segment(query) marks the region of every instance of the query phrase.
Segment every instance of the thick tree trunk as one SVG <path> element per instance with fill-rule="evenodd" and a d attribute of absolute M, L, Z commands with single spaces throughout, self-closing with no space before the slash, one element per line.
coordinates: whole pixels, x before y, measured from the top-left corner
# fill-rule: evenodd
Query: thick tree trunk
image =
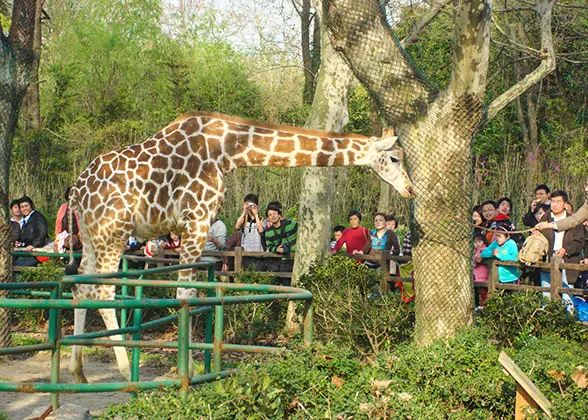
<path fill-rule="evenodd" d="M 297 249 L 292 280 L 292 284 L 296 285 L 299 277 L 308 272 L 310 267 L 313 263 L 324 259 L 329 249 L 331 206 L 333 178 L 333 168 L 305 168 L 302 183 L 302 191 L 299 203 Z M 306 127 L 334 131 L 341 131 L 348 122 L 347 100 L 350 87 L 353 80 L 353 74 L 341 57 L 332 50 L 327 37 L 323 35 L 321 49 L 321 64 L 316 88 L 311 110 Z M 295 329 L 295 318 L 294 305 L 290 304 L 288 311 L 288 328 Z"/>
<path fill-rule="evenodd" d="M 31 65 L 30 80 L 31 82 L 27 90 L 22 103 L 21 117 L 24 123 L 25 132 L 28 133 L 36 131 L 40 128 L 41 122 L 40 106 L 39 79 L 39 70 L 42 42 L 42 24 L 41 19 L 43 8 L 44 0 L 36 0 L 35 13 L 35 20 L 33 40 L 33 61 Z M 39 163 L 39 145 L 37 144 L 35 149 L 28 150 L 29 162 L 34 166 L 30 169 L 34 169 Z"/>
<path fill-rule="evenodd" d="M 12 144 L 22 100 L 29 82 L 29 76 L 33 58 L 33 34 L 36 0 L 16 0 L 13 5 L 12 22 L 9 34 L 7 37 L 0 27 L 0 219 L 0 282 L 7 282 L 11 280 L 10 231 L 8 208 L 9 176 L 12 148 Z M 0 347 L 10 346 L 10 313 L 6 310 L 0 310 Z"/>
<path fill-rule="evenodd" d="M 414 202 L 414 222 L 413 237 L 416 245 L 413 250 L 417 296 L 416 340 L 421 345 L 426 345 L 436 338 L 452 335 L 471 320 L 473 293 L 471 281 L 469 227 L 455 219 L 468 220 L 471 190 L 470 175 L 470 145 L 473 134 L 482 121 L 483 111 L 481 98 L 484 92 L 488 58 L 490 7 L 484 0 L 457 3 L 454 65 L 450 86 L 445 93 L 438 95 L 405 57 L 404 53 L 390 33 L 381 16 L 376 2 L 365 2 L 359 10 L 356 3 L 343 0 L 330 0 L 323 10 L 328 11 L 327 22 L 334 47 L 344 55 L 358 78 L 364 83 L 381 107 L 386 118 L 393 123 L 406 151 L 406 156 L 417 196 Z"/>

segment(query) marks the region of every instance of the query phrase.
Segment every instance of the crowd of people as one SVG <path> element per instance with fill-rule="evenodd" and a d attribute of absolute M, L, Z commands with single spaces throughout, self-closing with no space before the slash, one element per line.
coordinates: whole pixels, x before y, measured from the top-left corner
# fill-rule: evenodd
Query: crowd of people
<path fill-rule="evenodd" d="M 242 210 L 234 225 L 235 231 L 228 237 L 226 225 L 218 218 L 212 221 L 203 252 L 233 250 L 239 246 L 246 252 L 269 252 L 283 255 L 278 258 L 265 258 L 261 256 L 243 256 L 242 268 L 274 272 L 291 272 L 293 268 L 293 255 L 296 250 L 298 225 L 296 221 L 283 217 L 282 203 L 275 201 L 269 202 L 264 213 L 260 212 L 258 195 L 248 193 L 243 200 Z M 588 209 L 579 209 L 587 215 L 566 230 L 557 230 L 557 224 L 573 213 L 573 207 L 564 191 L 558 190 L 552 192 L 546 184 L 536 186 L 534 195 L 522 220 L 524 228 L 534 228 L 529 235 L 543 235 L 548 241 L 548 259 L 555 255 L 570 263 L 588 264 Z M 495 258 L 502 261 L 515 261 L 526 238 L 517 229 L 511 217 L 512 203 L 507 196 L 496 201 L 488 200 L 474 207 L 472 212 L 474 249 L 472 259 L 474 282 L 488 282 L 488 267 L 482 259 Z M 80 223 L 78 213 L 73 211 L 74 219 L 70 224 L 68 207 L 69 187 L 65 192 L 65 202 L 58 208 L 53 241 L 49 240 L 47 220 L 35 207 L 31 197 L 24 196 L 10 203 L 12 238 L 15 247 L 30 251 L 38 247 L 66 253 L 71 247 L 78 252 L 82 247 Z M 412 255 L 410 232 L 405 233 L 401 246 L 397 233 L 397 220 L 391 215 L 379 212 L 373 216 L 373 228 L 362 227 L 362 213 L 353 209 L 347 216 L 349 227 L 338 225 L 333 229 L 332 254 L 342 251 L 350 254 L 378 256 L 385 252 L 394 255 Z M 155 256 L 162 251 L 179 254 L 182 239 L 178 233 L 172 232 L 165 236 L 142 242 L 131 236 L 126 245 L 126 251 L 144 250 L 146 256 Z M 550 273 L 536 269 L 520 270 L 514 266 L 498 266 L 498 280 L 503 283 L 519 284 L 525 278 L 531 284 L 546 287 L 550 286 Z M 567 287 L 583 288 L 587 286 L 588 273 L 567 269 L 562 272 L 563 284 Z M 201 260 L 213 262 L 217 271 L 234 271 L 234 257 L 204 256 Z M 36 266 L 44 257 L 18 256 L 13 263 L 19 266 Z M 482 307 L 487 299 L 487 288 L 477 288 L 476 302 Z M 379 262 L 372 260 L 360 261 L 371 268 L 379 268 Z M 571 306 L 571 296 L 564 295 L 564 300 Z M 397 274 L 396 268 L 393 264 L 390 273 Z"/>
<path fill-rule="evenodd" d="M 522 220 L 525 229 L 532 229 L 529 235 L 543 235 L 548 241 L 547 261 L 556 255 L 568 263 L 588 264 L 588 221 L 564 231 L 555 229 L 551 223 L 560 221 L 573 214 L 573 207 L 568 198 L 567 193 L 562 190 L 551 191 L 547 185 L 542 184 L 535 187 L 535 194 Z M 517 257 L 525 239 L 521 233 L 516 233 L 516 228 L 511 218 L 512 203 L 509 198 L 503 197 L 496 201 L 488 200 L 472 209 L 472 218 L 474 225 L 474 251 L 472 259 L 474 282 L 488 282 L 488 266 L 481 261 L 485 258 L 495 258 L 501 261 L 518 261 Z M 517 284 L 526 279 L 531 284 L 544 287 L 550 287 L 550 273 L 537 269 L 520 270 L 513 266 L 498 266 L 498 278 L 501 283 Z M 585 288 L 587 284 L 588 276 L 576 270 L 564 269 L 562 273 L 562 280 L 565 287 Z M 487 288 L 479 288 L 478 303 L 483 306 L 487 298 Z M 573 307 L 571 296 L 563 294 L 563 298 L 569 308 Z"/>

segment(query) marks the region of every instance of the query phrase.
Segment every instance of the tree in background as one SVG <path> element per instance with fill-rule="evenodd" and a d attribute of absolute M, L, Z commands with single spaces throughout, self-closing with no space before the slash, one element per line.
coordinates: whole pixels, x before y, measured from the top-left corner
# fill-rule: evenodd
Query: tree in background
<path fill-rule="evenodd" d="M 415 340 L 425 346 L 436 338 L 454 335 L 457 330 L 470 322 L 473 298 L 469 261 L 470 227 L 457 221 L 469 219 L 471 189 L 470 174 L 470 149 L 473 135 L 486 120 L 494 118 L 499 111 L 556 68 L 551 31 L 551 13 L 554 0 L 538 0 L 533 8 L 536 13 L 541 35 L 541 62 L 536 69 L 495 99 L 486 110 L 484 106 L 489 61 L 491 5 L 488 1 L 455 2 L 453 55 L 450 81 L 446 89 L 439 92 L 419 73 L 389 30 L 378 1 L 352 2 L 344 0 L 325 0 L 324 17 L 333 47 L 343 55 L 358 78 L 367 88 L 380 106 L 386 119 L 394 126 L 405 148 L 417 196 L 414 202 L 414 220 L 413 239 L 417 240 L 413 253 L 415 264 L 415 286 L 417 290 Z"/>
<path fill-rule="evenodd" d="M 296 285 L 300 277 L 308 272 L 310 267 L 315 261 L 323 261 L 329 248 L 330 238 L 330 228 L 333 179 L 333 168 L 305 168 L 302 179 L 302 187 L 299 201 L 298 224 L 297 249 L 293 272 L 292 284 Z M 354 76 L 342 58 L 332 49 L 327 36 L 321 36 L 321 60 L 316 88 L 309 117 L 305 127 L 333 131 L 341 131 L 346 126 L 349 119 L 347 104 L 350 89 Z M 289 304 L 287 322 L 291 329 L 294 325 L 294 303 Z M 320 1 L 316 1 L 315 10 L 321 10 Z"/>
<path fill-rule="evenodd" d="M 33 50 L 36 4 L 35 0 L 16 0 L 13 5 L 11 22 L 8 34 L 0 27 L 0 194 L 0 282 L 11 282 L 12 276 L 11 237 L 9 219 L 9 175 L 12 152 L 13 139 L 23 98 L 30 81 L 29 77 L 33 63 Z M 10 315 L 8 310 L 0 308 L 0 347 L 7 347 L 11 345 L 10 332 Z M 1 10 L 8 10 L 4 2 Z M 3 292 L 0 297 L 5 297 Z"/>

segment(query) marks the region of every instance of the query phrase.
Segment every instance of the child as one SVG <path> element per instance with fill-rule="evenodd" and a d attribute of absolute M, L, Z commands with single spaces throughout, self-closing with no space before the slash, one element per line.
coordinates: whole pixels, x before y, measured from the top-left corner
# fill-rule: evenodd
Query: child
<path fill-rule="evenodd" d="M 484 234 L 476 234 L 474 237 L 474 251 L 472 261 L 474 280 L 476 282 L 488 282 L 488 267 L 486 264 L 482 264 L 481 252 L 488 247 Z M 483 307 L 488 295 L 488 287 L 480 287 L 477 288 L 479 296 L 479 306 Z"/>
<path fill-rule="evenodd" d="M 341 237 L 343 234 L 344 229 L 345 231 L 345 227 L 341 225 L 336 225 L 333 230 L 334 234 L 334 239 L 331 243 L 330 245 L 330 249 L 332 250 L 337 242 Z M 346 247 L 344 244 L 342 248 L 345 252 Z"/>
<path fill-rule="evenodd" d="M 518 248 L 515 242 L 510 237 L 508 228 L 504 226 L 498 226 L 493 236 L 494 239 L 492 243 L 480 253 L 482 258 L 490 258 L 494 257 L 501 261 L 517 261 Z M 498 278 L 500 283 L 506 283 L 519 284 L 520 273 L 516 267 L 512 266 L 498 266 Z"/>

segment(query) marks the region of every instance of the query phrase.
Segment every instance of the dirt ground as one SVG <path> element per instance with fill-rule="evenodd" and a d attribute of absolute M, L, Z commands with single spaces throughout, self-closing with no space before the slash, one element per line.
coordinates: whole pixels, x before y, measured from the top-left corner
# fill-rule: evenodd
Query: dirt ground
<path fill-rule="evenodd" d="M 0 382 L 50 382 L 50 352 L 44 351 L 35 354 L 27 355 L 14 359 L 0 362 Z M 40 407 L 45 408 L 49 407 L 49 394 L 34 393 L 30 394 L 7 392 L 0 392 L 0 412 L 8 415 L 9 419 L 14 420 L 27 419 L 34 410 Z M 127 402 L 130 395 L 120 392 L 104 392 L 100 393 L 60 394 L 60 404 L 71 403 L 88 409 L 92 415 L 98 414 L 111 404 Z M 90 383 L 101 382 L 117 382 L 123 380 L 119 373 L 113 357 L 101 353 L 96 355 L 84 356 L 84 371 Z M 140 380 L 170 379 L 166 374 L 169 370 L 169 366 L 153 359 L 141 364 L 140 373 Z M 74 383 L 73 377 L 68 370 L 69 354 L 64 354 L 61 359 L 61 381 Z"/>

